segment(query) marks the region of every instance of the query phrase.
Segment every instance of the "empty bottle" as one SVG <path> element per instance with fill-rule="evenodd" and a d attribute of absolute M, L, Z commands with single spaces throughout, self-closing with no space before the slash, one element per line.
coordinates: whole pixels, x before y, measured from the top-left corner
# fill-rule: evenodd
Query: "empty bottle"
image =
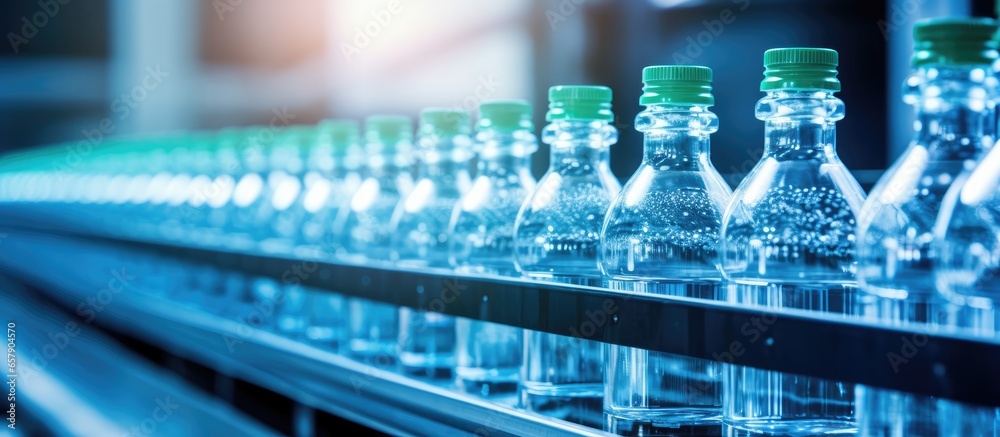
<path fill-rule="evenodd" d="M 341 209 L 334 225 L 335 235 L 341 236 L 343 242 L 337 252 L 339 257 L 349 262 L 386 261 L 390 259 L 392 234 L 389 229 L 394 208 L 412 187 L 412 157 L 413 139 L 412 122 L 407 116 L 371 116 L 366 119 L 365 151 L 368 155 L 367 176 L 351 199 L 348 207 Z M 374 364 L 389 365 L 396 362 L 399 331 L 398 310 L 394 306 L 351 297 L 348 301 L 349 339 L 347 353 L 358 359 Z"/>
<path fill-rule="evenodd" d="M 520 210 L 515 225 L 515 264 L 520 274 L 539 279 L 589 285 L 600 285 L 598 251 L 601 225 L 606 211 L 621 187 L 609 168 L 609 148 L 617 139 L 617 130 L 609 123 L 614 119 L 611 109 L 611 89 L 599 86 L 556 86 L 549 89 L 549 110 L 545 118 L 551 123 L 543 130 L 542 140 L 551 146 L 550 166 Z M 521 402 L 524 407 L 568 420 L 598 426 L 601 422 L 601 402 L 603 394 L 603 345 L 591 339 L 580 339 L 526 330 L 522 374 Z"/>
<path fill-rule="evenodd" d="M 708 108 L 715 103 L 711 89 L 712 69 L 696 66 L 654 66 L 643 69 L 644 92 L 639 103 L 647 108 L 636 117 L 636 129 L 644 134 L 644 160 L 608 210 L 601 235 L 601 267 L 607 288 L 638 292 L 713 299 L 719 298 L 721 277 L 717 269 L 719 237 L 723 212 L 733 193 L 709 160 L 710 135 L 718 130 L 718 119 Z M 718 428 L 721 413 L 720 364 L 710 361 L 614 345 L 607 345 L 604 406 L 605 430 L 622 435 L 672 435 L 684 427 L 691 433 L 706 434 Z"/>
<path fill-rule="evenodd" d="M 477 175 L 471 189 L 455 207 L 450 226 L 450 263 L 457 271 L 504 275 L 516 274 L 513 259 L 514 224 L 519 209 L 535 186 L 535 180 L 531 173 L 531 156 L 538 149 L 537 139 L 533 132 L 531 105 L 526 100 L 487 101 L 480 105 L 475 146 L 478 151 Z M 511 394 L 516 391 L 522 361 L 522 330 L 504 325 L 460 318 L 457 322 L 456 382 L 462 390 L 484 396 Z M 493 303 L 485 299 L 480 306 L 480 314 L 487 315 Z"/>
<path fill-rule="evenodd" d="M 902 325 L 917 321 L 920 331 L 936 330 L 953 323 L 954 309 L 934 291 L 933 270 L 936 255 L 933 246 L 933 227 L 946 193 L 962 170 L 971 166 L 995 140 L 998 86 L 994 64 L 998 58 L 997 43 L 993 39 L 998 27 L 992 19 L 938 18 L 918 21 L 914 26 L 913 74 L 906 81 L 904 99 L 916 108 L 915 136 L 911 144 L 879 180 L 861 211 L 858 229 L 858 277 L 862 288 L 865 316 L 882 324 Z M 865 435 L 915 435 L 919 433 L 946 435 L 939 419 L 949 401 L 923 396 L 915 396 L 859 385 L 859 426 Z M 959 421 L 958 415 L 953 415 L 949 422 Z"/>
<path fill-rule="evenodd" d="M 737 188 L 724 216 L 720 247 L 721 267 L 734 303 L 783 308 L 794 308 L 844 314 L 853 312 L 855 301 L 855 239 L 856 215 L 865 200 L 863 190 L 836 154 L 835 122 L 844 118 L 844 103 L 833 95 L 841 89 L 837 75 L 838 55 L 835 50 L 811 48 L 769 49 L 764 55 L 765 76 L 760 89 L 768 94 L 756 104 L 756 116 L 765 122 L 765 143 L 762 159 Z M 723 371 L 723 412 L 726 423 L 738 429 L 781 434 L 824 434 L 855 431 L 854 387 L 850 384 L 731 365 Z"/>

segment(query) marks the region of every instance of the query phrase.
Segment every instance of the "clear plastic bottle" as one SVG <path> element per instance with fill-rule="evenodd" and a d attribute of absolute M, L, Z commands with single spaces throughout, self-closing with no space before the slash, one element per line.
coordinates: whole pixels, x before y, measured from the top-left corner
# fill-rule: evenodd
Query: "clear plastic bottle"
<path fill-rule="evenodd" d="M 355 120 L 336 119 L 320 122 L 317 127 L 317 143 L 310 153 L 306 168 L 312 175 L 305 178 L 311 181 L 303 199 L 303 206 L 307 215 L 302 225 L 300 247 L 302 253 L 313 254 L 318 258 L 332 256 L 340 246 L 341 242 L 333 232 L 334 223 L 341 209 L 348 207 L 351 198 L 362 182 L 362 169 L 365 158 L 359 142 L 360 134 L 359 125 Z"/>
<path fill-rule="evenodd" d="M 531 105 L 526 100 L 486 101 L 479 106 L 480 117 L 477 125 L 476 146 L 478 150 L 477 175 L 471 189 L 455 207 L 450 226 L 450 264 L 457 270 L 463 272 L 506 275 L 516 274 L 513 259 L 514 224 L 519 209 L 536 185 L 530 169 L 531 157 L 538 147 L 531 119 Z M 508 395 L 516 392 L 522 361 L 522 329 L 497 324 L 461 318 L 456 321 L 457 340 L 456 365 L 456 382 L 462 390 L 484 396 Z M 483 301 L 479 310 L 483 313 L 489 313 L 491 302 Z"/>
<path fill-rule="evenodd" d="M 854 312 L 856 287 L 855 234 L 857 215 L 865 199 L 863 190 L 836 154 L 835 122 L 844 118 L 844 103 L 833 95 L 841 89 L 837 76 L 838 52 L 828 49 L 790 48 L 768 50 L 764 55 L 765 77 L 760 89 L 768 94 L 756 104 L 756 116 L 765 122 L 765 149 L 761 160 L 738 187 L 724 217 L 720 246 L 721 269 L 728 282 L 729 299 L 734 303 L 772 307 L 777 314 L 784 307 L 845 314 Z M 847 433 L 855 431 L 854 388 L 851 384 L 726 364 L 723 373 L 723 421 L 736 429 L 783 434 L 810 434 Z"/>
<path fill-rule="evenodd" d="M 421 113 L 417 139 L 418 151 L 417 180 L 415 187 L 396 207 L 390 227 L 392 231 L 394 255 L 399 265 L 412 268 L 448 266 L 449 224 L 452 212 L 470 186 L 469 162 L 473 156 L 469 117 L 465 111 L 442 108 L 426 108 Z M 400 361 L 405 372 L 415 375 L 438 378 L 451 378 L 454 369 L 456 344 L 455 319 L 439 313 L 400 307 Z"/>
<path fill-rule="evenodd" d="M 310 149 L 306 167 L 307 172 L 303 180 L 306 188 L 299 202 L 305 214 L 298 242 L 297 255 L 309 259 L 323 259 L 331 257 L 340 243 L 333 232 L 334 221 L 341 208 L 345 207 L 361 182 L 360 168 L 363 160 L 359 142 L 359 127 L 357 122 L 352 120 L 327 120 L 318 124 L 316 131 L 316 143 Z M 321 290 L 306 289 L 302 296 L 301 305 L 306 328 L 303 334 L 306 339 L 314 344 L 337 350 L 347 336 L 346 297 Z"/>
<path fill-rule="evenodd" d="M 601 267 L 608 289 L 713 299 L 721 296 L 721 276 L 717 270 L 719 237 L 724 209 L 732 197 L 732 191 L 710 161 L 710 135 L 718 130 L 718 119 L 708 108 L 715 103 L 711 90 L 712 69 L 696 66 L 654 66 L 643 69 L 644 92 L 639 103 L 647 108 L 636 117 L 636 129 L 644 134 L 644 156 L 642 162 L 609 209 L 601 233 Z M 693 433 L 707 433 L 718 428 L 721 415 L 720 364 L 711 361 L 607 344 L 604 408 L 605 430 L 621 435 L 656 435 L 677 433 L 681 428 Z"/>
<path fill-rule="evenodd" d="M 601 225 L 608 208 L 621 187 L 609 167 L 609 148 L 617 139 L 617 130 L 612 126 L 611 89 L 600 86 L 556 86 L 549 89 L 549 110 L 545 118 L 551 123 L 543 129 L 542 140 L 551 146 L 550 166 L 518 213 L 515 228 L 515 266 L 521 274 L 532 278 L 587 285 L 599 285 L 602 279 L 597 259 Z M 595 341 L 526 330 L 522 372 L 521 401 L 523 407 L 572 421 L 600 427 L 603 390 L 603 344 Z"/>
<path fill-rule="evenodd" d="M 270 149 L 272 171 L 267 180 L 272 189 L 270 205 L 274 212 L 272 218 L 265 225 L 270 231 L 270 236 L 263 247 L 265 250 L 278 253 L 291 253 L 296 244 L 300 239 L 302 222 L 306 214 L 303 203 L 304 194 L 313 180 L 305 180 L 310 174 L 307 170 L 307 160 L 316 141 L 314 126 L 290 126 L 279 136 L 275 146 Z"/>
<path fill-rule="evenodd" d="M 271 147 L 277 139 L 275 131 L 265 126 L 245 128 L 237 142 L 240 156 L 240 166 L 235 175 L 236 183 L 231 201 L 228 207 L 229 225 L 227 229 L 229 245 L 234 250 L 245 251 L 255 249 L 258 241 L 262 240 L 267 233 L 265 226 L 273 213 L 271 205 L 272 189 L 268 181 L 271 170 L 269 156 Z"/>
<path fill-rule="evenodd" d="M 958 176 L 944 198 L 934 229 L 933 251 L 938 255 L 935 259 L 934 274 L 936 289 L 945 298 L 960 308 L 954 322 L 961 329 L 973 335 L 994 340 L 1000 336 L 1000 147 L 992 147 L 974 168 L 968 165 L 966 170 Z M 940 436 L 988 435 L 1000 435 L 1000 408 L 987 408 L 964 405 L 941 399 L 937 405 L 938 414 L 948 419 L 940 422 Z M 928 409 L 924 408 L 906 410 L 909 415 L 922 413 Z"/>
<path fill-rule="evenodd" d="M 390 230 L 390 223 L 395 207 L 412 188 L 412 159 L 413 137 L 412 122 L 407 116 L 371 116 L 365 121 L 366 137 L 365 151 L 368 155 L 367 176 L 353 196 L 348 207 L 341 209 L 334 225 L 335 233 L 343 238 L 343 243 L 337 252 L 339 257 L 349 262 L 381 261 L 386 262 L 390 259 L 392 234 Z M 399 331 L 398 309 L 394 306 L 351 297 L 348 301 L 349 333 L 348 354 L 368 363 L 380 365 L 389 365 L 396 362 Z"/>
<path fill-rule="evenodd" d="M 227 244 L 224 234 L 229 219 L 227 207 L 232 200 L 236 183 L 235 175 L 240 171 L 239 146 L 241 131 L 237 128 L 225 128 L 215 134 L 212 154 L 213 162 L 213 168 L 210 177 L 211 181 L 202 194 L 205 196 L 205 203 L 208 208 L 205 225 L 210 235 L 217 236 L 213 239 L 219 245 Z"/>
<path fill-rule="evenodd" d="M 998 28 L 993 19 L 937 18 L 918 21 L 913 28 L 914 52 L 911 62 L 916 71 L 905 82 L 905 100 L 916 107 L 915 137 L 910 146 L 876 184 L 861 212 L 858 230 L 858 277 L 863 293 L 861 297 L 866 318 L 881 324 L 900 325 L 920 323 L 912 326 L 923 332 L 938 330 L 954 322 L 955 309 L 936 293 L 933 278 L 936 251 L 933 247 L 933 227 L 948 189 L 963 169 L 971 166 L 995 141 L 998 88 L 995 65 L 998 58 L 997 42 L 992 39 Z M 859 385 L 859 426 L 865 435 L 906 435 L 920 433 L 947 435 L 938 418 L 946 409 L 941 399 L 903 394 Z M 960 420 L 954 415 L 948 422 Z"/>
<path fill-rule="evenodd" d="M 1000 147 L 993 147 L 971 171 L 966 171 L 958 177 L 945 197 L 935 227 L 935 249 L 939 256 L 936 260 L 934 274 L 936 287 L 941 294 L 954 303 L 968 307 L 966 316 L 955 321 L 963 328 L 972 329 L 975 334 L 990 337 L 1000 334 L 1000 313 L 997 309 L 1000 304 Z"/>
<path fill-rule="evenodd" d="M 946 18 L 919 21 L 914 27 L 915 50 L 912 62 L 916 70 L 907 80 L 905 100 L 917 108 L 915 138 L 909 147 L 878 181 L 861 212 L 858 230 L 858 278 L 864 292 L 890 300 L 890 304 L 881 306 L 878 317 L 886 321 L 936 322 L 941 319 L 934 312 L 935 287 L 932 278 L 933 254 L 931 248 L 933 226 L 946 191 L 967 164 L 978 160 L 993 143 L 996 129 L 995 114 L 998 84 L 993 65 L 997 58 L 996 42 L 991 39 L 998 28 L 992 19 Z"/>

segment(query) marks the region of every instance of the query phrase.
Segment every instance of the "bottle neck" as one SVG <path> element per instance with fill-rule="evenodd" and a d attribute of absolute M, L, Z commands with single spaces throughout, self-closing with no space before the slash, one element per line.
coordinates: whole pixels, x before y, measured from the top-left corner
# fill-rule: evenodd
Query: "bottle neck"
<path fill-rule="evenodd" d="M 470 137 L 463 135 L 445 137 L 425 137 L 421 138 L 418 158 L 419 162 L 417 169 L 417 178 L 422 179 L 426 178 L 441 182 L 448 182 L 469 173 L 469 162 L 473 156 Z"/>
<path fill-rule="evenodd" d="M 758 102 L 756 110 L 757 118 L 765 121 L 765 141 L 764 156 L 782 160 L 813 159 L 830 160 L 836 158 L 836 129 L 835 122 L 844 118 L 844 103 L 829 91 L 803 90 L 805 91 L 773 91 Z"/>
<path fill-rule="evenodd" d="M 673 105 L 653 105 L 638 114 L 636 118 L 636 129 L 644 134 L 644 164 L 659 170 L 680 170 L 685 171 L 698 170 L 710 165 L 710 134 L 718 131 L 718 118 L 708 110 L 708 106 L 696 105 L 677 106 Z"/>
<path fill-rule="evenodd" d="M 523 172 L 530 172 L 532 154 L 537 151 L 538 146 L 536 137 L 529 130 L 520 130 L 508 133 L 503 133 L 490 130 L 479 132 L 477 139 L 481 145 L 477 167 L 477 176 L 484 176 L 494 178 L 506 178 L 517 177 Z"/>
<path fill-rule="evenodd" d="M 550 171 L 579 173 L 584 172 L 594 172 L 609 168 L 609 147 L 617 141 L 617 130 L 607 122 L 597 121 L 582 121 L 570 120 L 551 123 L 543 131 L 543 141 L 551 146 L 550 153 Z"/>
<path fill-rule="evenodd" d="M 383 180 L 391 181 L 400 176 L 411 175 L 413 166 L 412 155 L 409 153 L 394 153 L 387 151 L 388 152 L 369 156 L 366 170 L 368 177 Z"/>
<path fill-rule="evenodd" d="M 992 70 L 985 66 L 964 67 L 927 67 L 919 69 L 907 80 L 904 100 L 916 107 L 915 139 L 917 144 L 927 147 L 931 160 L 959 160 L 974 159 L 993 144 L 996 134 L 996 116 L 997 82 Z"/>

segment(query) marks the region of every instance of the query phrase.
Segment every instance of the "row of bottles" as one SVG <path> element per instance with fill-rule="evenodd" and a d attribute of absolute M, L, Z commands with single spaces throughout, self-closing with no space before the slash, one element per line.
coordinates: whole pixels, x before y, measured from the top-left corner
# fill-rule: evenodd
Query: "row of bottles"
<path fill-rule="evenodd" d="M 1000 262 L 1000 155 L 994 147 L 998 93 L 996 23 L 985 19 L 940 19 L 920 21 L 915 28 L 914 74 L 907 80 L 907 101 L 917 106 L 916 140 L 867 196 L 836 154 L 836 122 L 844 118 L 835 50 L 808 48 L 767 50 L 756 117 L 765 123 L 765 148 L 761 160 L 733 192 L 710 162 L 710 135 L 718 130 L 709 67 L 657 66 L 645 68 L 636 129 L 644 134 L 643 161 L 623 189 L 609 168 L 609 149 L 617 140 L 609 88 L 597 86 L 551 87 L 542 141 L 550 146 L 550 168 L 537 183 L 529 172 L 531 155 L 538 149 L 527 101 L 483 102 L 474 134 L 467 113 L 448 109 L 423 110 L 415 139 L 409 118 L 398 116 L 369 116 L 362 139 L 357 123 L 337 120 L 310 127 L 231 129 L 209 134 L 119 140 L 70 165 L 53 168 L 54 151 L 1 161 L 0 203 L 60 204 L 68 217 L 136 238 L 167 238 L 193 244 L 358 262 L 383 261 L 404 268 L 449 268 L 468 273 L 518 276 L 625 291 L 718 300 L 767 308 L 768 315 L 789 307 L 896 325 L 916 322 L 939 331 L 960 326 L 984 337 L 996 337 Z M 553 335 L 351 298 L 345 301 L 309 302 L 299 288 L 289 287 L 284 300 L 310 316 L 295 314 L 277 330 L 306 329 L 309 319 L 338 313 L 346 322 L 343 353 L 372 364 L 398 363 L 411 376 L 455 378 L 464 391 L 492 396 L 518 390 L 522 407 L 630 435 L 672 434 L 683 428 L 697 434 L 721 422 L 744 431 L 802 435 L 861 432 L 867 435 L 913 435 L 916 420 L 929 435 L 977 435 L 1000 421 L 966 424 L 949 401 L 933 399 L 900 407 L 891 394 L 877 389 Z M 274 286 L 257 289 L 258 299 L 273 297 Z M 948 424 L 929 423 L 929 416 L 953 418 Z M 603 410 L 603 418 L 593 419 L 588 412 Z"/>

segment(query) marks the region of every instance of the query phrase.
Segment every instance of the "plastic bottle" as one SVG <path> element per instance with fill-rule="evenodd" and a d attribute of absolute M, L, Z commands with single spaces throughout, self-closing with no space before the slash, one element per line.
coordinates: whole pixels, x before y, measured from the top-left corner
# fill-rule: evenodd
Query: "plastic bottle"
<path fill-rule="evenodd" d="M 597 259 L 601 224 L 608 208 L 621 187 L 609 168 L 609 148 L 617 139 L 617 130 L 612 126 L 611 89 L 599 86 L 556 86 L 549 89 L 549 110 L 545 118 L 551 123 L 543 130 L 542 140 L 551 146 L 550 167 L 520 210 L 515 224 L 515 264 L 520 274 L 537 279 L 589 285 L 600 285 L 600 272 Z M 525 408 L 577 422 L 600 426 L 603 391 L 603 344 L 590 340 L 526 331 L 522 373 L 521 402 Z"/>
<path fill-rule="evenodd" d="M 997 44 L 992 38 L 998 27 L 992 19 L 946 18 L 923 20 L 914 25 L 915 50 L 912 61 L 916 71 L 906 81 L 906 101 L 917 107 L 915 138 L 909 147 L 876 184 L 861 213 L 858 229 L 858 278 L 864 292 L 886 299 L 873 314 L 889 323 L 896 321 L 930 322 L 943 321 L 944 314 L 933 314 L 943 310 L 936 300 L 932 277 L 933 255 L 931 251 L 932 229 L 943 198 L 950 185 L 966 165 L 978 160 L 993 143 L 996 131 L 995 112 L 999 86 L 992 64 L 998 59 Z"/>
<path fill-rule="evenodd" d="M 636 129 L 644 134 L 644 160 L 608 210 L 601 234 L 601 266 L 607 288 L 638 292 L 713 299 L 721 297 L 721 276 L 716 267 L 723 212 L 732 197 L 732 191 L 709 160 L 710 134 L 718 131 L 718 119 L 708 108 L 715 103 L 711 89 L 712 69 L 698 66 L 651 66 L 642 71 L 644 91 L 639 103 L 647 108 L 636 117 Z M 607 344 L 604 408 L 605 430 L 622 435 L 655 435 L 676 432 L 684 427 L 695 433 L 706 433 L 718 428 L 721 414 L 720 365 L 711 361 Z"/>
<path fill-rule="evenodd" d="M 865 316 L 879 324 L 903 325 L 915 322 L 921 332 L 938 330 L 954 323 L 955 309 L 935 292 L 933 274 L 936 252 L 933 247 L 933 227 L 946 193 L 963 168 L 971 167 L 994 142 L 996 133 L 996 104 L 998 85 L 994 65 L 998 58 L 995 21 L 990 19 L 962 18 L 937 18 L 918 21 L 913 28 L 914 48 L 912 63 L 915 70 L 905 83 L 905 100 L 916 107 L 915 137 L 909 147 L 878 181 L 861 212 L 858 230 L 858 277 L 862 288 Z M 960 414 L 949 413 L 948 401 L 931 397 L 911 395 L 859 385 L 859 426 L 865 435 L 901 435 L 919 432 L 948 436 L 942 424 L 961 422 Z M 943 413 L 951 417 L 942 421 Z"/>
<path fill-rule="evenodd" d="M 765 122 L 765 146 L 762 159 L 738 187 L 724 217 L 720 246 L 721 268 L 727 282 L 730 302 L 776 308 L 762 319 L 774 317 L 784 307 L 845 314 L 853 312 L 856 291 L 855 230 L 857 215 L 865 199 L 862 189 L 836 154 L 835 122 L 844 118 L 844 103 L 832 94 L 841 90 L 837 75 L 838 55 L 834 50 L 809 48 L 769 49 L 764 55 L 765 76 L 760 89 L 768 94 L 756 104 L 756 116 Z M 732 427 L 756 432 L 825 434 L 856 431 L 853 384 L 729 365 L 723 370 L 723 420 Z"/>
<path fill-rule="evenodd" d="M 365 151 L 368 156 L 367 177 L 352 197 L 348 208 L 342 208 L 334 225 L 335 235 L 340 235 L 344 240 L 336 255 L 347 262 L 358 263 L 369 261 L 389 261 L 391 250 L 390 220 L 396 206 L 412 187 L 412 121 L 406 116 L 385 115 L 368 117 L 365 122 L 366 135 Z M 399 331 L 398 309 L 394 306 L 351 297 L 348 301 L 349 333 L 348 354 L 360 360 L 377 365 L 390 365 L 396 363 Z"/>
<path fill-rule="evenodd" d="M 272 194 L 272 187 L 268 182 L 268 176 L 271 171 L 269 157 L 269 149 L 276 140 L 275 136 L 285 129 L 276 130 L 265 126 L 255 126 L 243 129 L 237 144 L 240 156 L 240 166 L 235 175 L 236 183 L 227 214 L 230 218 L 227 230 L 229 245 L 232 250 L 245 251 L 257 249 L 257 241 L 263 240 L 267 233 L 267 228 L 261 227 L 267 224 L 273 212 L 270 201 Z"/>
<path fill-rule="evenodd" d="M 468 113 L 464 111 L 444 108 L 426 108 L 421 112 L 417 144 L 417 182 L 413 189 L 396 206 L 390 226 L 393 236 L 393 256 L 397 264 L 411 268 L 448 266 L 449 222 L 455 206 L 471 184 L 469 162 L 473 156 Z M 437 378 L 451 378 L 455 364 L 455 318 L 435 312 L 426 311 L 427 302 L 423 302 L 420 311 L 400 306 L 400 335 L 399 356 L 404 372 L 414 375 Z M 420 296 L 429 298 L 433 293 L 423 292 Z"/>
<path fill-rule="evenodd" d="M 538 147 L 531 120 L 531 105 L 526 100 L 485 101 L 480 105 L 475 146 L 478 151 L 477 175 L 471 189 L 455 207 L 450 226 L 450 264 L 458 271 L 472 273 L 508 275 L 516 274 L 513 259 L 514 224 L 519 209 L 535 186 L 535 180 L 530 171 L 531 157 Z M 522 361 L 522 330 L 498 324 L 461 318 L 456 321 L 457 341 L 456 366 L 456 381 L 461 390 L 485 396 L 507 395 L 516 392 Z M 491 308 L 489 300 L 481 303 L 480 313 L 488 313 Z"/>
<path fill-rule="evenodd" d="M 306 214 L 303 204 L 304 194 L 313 180 L 307 181 L 307 160 L 316 141 L 316 136 L 314 126 L 291 126 L 284 131 L 270 150 L 271 154 L 272 170 L 268 180 L 273 190 L 270 205 L 274 212 L 273 217 L 265 225 L 270 231 L 270 236 L 262 247 L 267 251 L 286 254 L 291 252 L 300 239 L 302 222 Z"/>
<path fill-rule="evenodd" d="M 322 121 L 317 127 L 317 143 L 311 150 L 307 165 L 308 173 L 306 179 L 311 181 L 303 199 L 303 204 L 306 214 L 301 231 L 302 235 L 300 243 L 302 252 L 308 254 L 313 253 L 317 258 L 332 256 L 342 243 L 333 231 L 334 222 L 342 208 L 348 207 L 351 198 L 362 182 L 362 169 L 365 158 L 359 142 L 360 134 L 359 125 L 355 120 L 336 119 Z"/>

